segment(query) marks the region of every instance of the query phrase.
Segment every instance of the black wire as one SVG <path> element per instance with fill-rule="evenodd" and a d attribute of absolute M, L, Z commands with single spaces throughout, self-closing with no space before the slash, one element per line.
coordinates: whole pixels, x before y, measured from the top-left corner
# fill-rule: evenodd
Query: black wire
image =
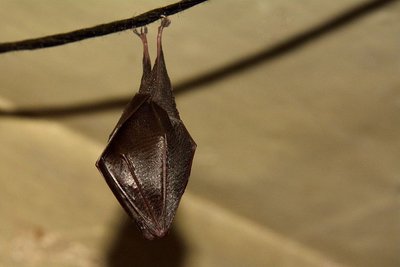
<path fill-rule="evenodd" d="M 206 1 L 208 0 L 182 0 L 182 1 L 163 7 L 155 9 L 129 19 L 121 20 L 99 25 L 92 27 L 59 34 L 13 42 L 0 43 L 0 53 L 23 50 L 32 50 L 62 45 L 86 39 L 105 35 L 134 28 L 143 26 L 158 20 L 162 15 L 169 16 L 181 12 L 191 7 Z"/>

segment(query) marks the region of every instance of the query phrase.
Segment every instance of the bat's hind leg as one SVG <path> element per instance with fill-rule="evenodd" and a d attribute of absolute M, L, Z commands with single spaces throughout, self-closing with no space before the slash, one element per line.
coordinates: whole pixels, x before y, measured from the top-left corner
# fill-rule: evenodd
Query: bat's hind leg
<path fill-rule="evenodd" d="M 164 16 L 161 19 L 161 24 L 158 29 L 157 42 L 157 57 L 160 58 L 162 51 L 162 33 L 164 28 L 169 26 L 171 22 L 168 17 Z"/>
<path fill-rule="evenodd" d="M 137 28 L 134 28 L 133 31 L 142 41 L 143 45 L 143 63 L 148 62 L 149 67 L 150 65 L 150 58 L 148 49 L 147 34 L 148 31 L 146 26 L 140 28 L 140 33 Z"/>
<path fill-rule="evenodd" d="M 149 83 L 151 70 L 151 64 L 149 52 L 148 48 L 147 33 L 147 27 L 145 26 L 140 28 L 140 33 L 137 28 L 134 28 L 133 31 L 141 40 L 143 45 L 143 72 L 141 85 L 139 91 L 142 93 L 149 93 L 147 84 Z"/>

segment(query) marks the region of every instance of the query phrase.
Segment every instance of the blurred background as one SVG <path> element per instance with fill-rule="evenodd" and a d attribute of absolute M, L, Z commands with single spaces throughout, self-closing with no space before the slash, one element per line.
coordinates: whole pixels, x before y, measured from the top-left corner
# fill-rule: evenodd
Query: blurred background
<path fill-rule="evenodd" d="M 0 54 L 0 266 L 75 266 L 79 267 L 166 266 L 188 267 L 231 266 L 270 266 L 400 267 L 400 1 L 369 1 L 351 0 L 323 1 L 311 0 L 301 1 L 273 0 L 243 1 L 213 0 L 170 17 L 172 25 L 164 31 L 164 51 L 169 74 L 175 88 L 177 104 L 183 121 L 198 145 L 188 188 L 183 198 L 172 230 L 166 238 L 152 242 L 144 240 L 117 202 L 94 165 L 125 105 L 138 89 L 141 75 L 142 46 L 140 40 L 128 31 L 48 49 Z M 110 1 L 0 0 L 0 42 L 12 41 L 69 31 L 130 17 L 175 1 L 118 0 Z M 157 22 L 149 25 L 149 41 L 152 61 L 155 57 Z"/>

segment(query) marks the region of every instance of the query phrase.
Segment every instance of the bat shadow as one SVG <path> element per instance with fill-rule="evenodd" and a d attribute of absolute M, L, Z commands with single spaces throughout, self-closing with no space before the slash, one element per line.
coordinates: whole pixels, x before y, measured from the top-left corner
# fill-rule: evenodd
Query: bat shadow
<path fill-rule="evenodd" d="M 166 267 L 178 267 L 183 266 L 185 253 L 185 245 L 178 232 L 172 228 L 166 236 L 160 239 L 150 241 L 145 239 L 132 221 L 128 219 L 122 219 L 120 227 L 114 241 L 110 247 L 106 257 L 106 266 L 111 267 L 149 266 Z"/>

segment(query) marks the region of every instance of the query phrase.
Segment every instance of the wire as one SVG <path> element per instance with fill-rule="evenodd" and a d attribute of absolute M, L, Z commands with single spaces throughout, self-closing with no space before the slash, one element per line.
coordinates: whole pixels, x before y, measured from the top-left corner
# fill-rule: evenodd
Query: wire
<path fill-rule="evenodd" d="M 130 18 L 99 25 L 88 28 L 81 29 L 65 33 L 58 34 L 37 38 L 13 42 L 0 43 L 0 53 L 5 53 L 13 51 L 28 50 L 40 49 L 50 47 L 57 46 L 105 35 L 130 29 L 143 26 L 158 20 L 162 16 L 169 16 L 183 11 L 208 0 L 182 0 L 182 1 L 146 12 L 140 15 Z"/>

